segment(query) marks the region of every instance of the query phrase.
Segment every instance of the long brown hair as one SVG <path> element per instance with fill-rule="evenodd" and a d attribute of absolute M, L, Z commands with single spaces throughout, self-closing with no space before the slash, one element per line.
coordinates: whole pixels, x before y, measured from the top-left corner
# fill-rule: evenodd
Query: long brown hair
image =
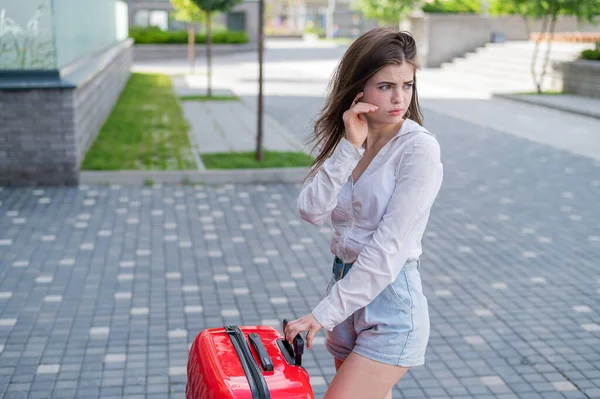
<path fill-rule="evenodd" d="M 307 143 L 315 143 L 312 151 L 320 147 L 319 152 L 311 166 L 311 170 L 306 179 L 310 179 L 318 170 L 325 160 L 330 157 L 345 134 L 345 127 L 342 118 L 344 112 L 349 108 L 357 94 L 362 91 L 368 80 L 384 67 L 394 64 L 398 65 L 407 62 L 417 68 L 417 54 L 416 43 L 410 33 L 387 28 L 380 27 L 368 31 L 356 39 L 347 50 L 333 73 L 328 85 L 326 102 L 314 124 L 314 133 Z M 405 116 L 422 125 L 423 117 L 418 101 L 415 72 L 412 97 L 410 105 Z"/>

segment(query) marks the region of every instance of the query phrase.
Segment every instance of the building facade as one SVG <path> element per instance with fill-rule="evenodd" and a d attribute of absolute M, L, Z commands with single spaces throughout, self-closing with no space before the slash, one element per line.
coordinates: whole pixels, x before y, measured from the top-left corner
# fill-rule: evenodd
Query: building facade
<path fill-rule="evenodd" d="M 129 12 L 128 17 L 130 26 L 157 26 L 164 30 L 183 30 L 187 29 L 186 24 L 174 18 L 173 6 L 169 0 L 127 0 Z M 214 23 L 216 27 L 233 31 L 242 31 L 246 32 L 251 43 L 258 41 L 258 0 L 244 0 L 243 2 L 235 6 L 228 12 L 218 14 L 215 18 Z"/>

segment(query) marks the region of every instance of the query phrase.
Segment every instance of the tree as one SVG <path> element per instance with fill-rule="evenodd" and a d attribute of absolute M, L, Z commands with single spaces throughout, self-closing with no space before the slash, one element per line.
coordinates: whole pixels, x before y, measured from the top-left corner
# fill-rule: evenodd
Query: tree
<path fill-rule="evenodd" d="M 212 72 L 211 67 L 212 38 L 211 27 L 211 14 L 215 12 L 227 12 L 236 5 L 242 2 L 242 0 L 191 0 L 200 10 L 204 11 L 206 18 L 207 55 L 207 65 L 208 85 L 208 89 L 207 93 L 209 97 L 212 96 L 211 81 Z"/>
<path fill-rule="evenodd" d="M 169 0 L 175 9 L 175 19 L 188 23 L 188 59 L 190 67 L 190 72 L 193 73 L 195 66 L 195 23 L 205 23 L 206 19 L 206 15 L 203 11 L 199 9 L 197 5 L 190 0 Z"/>
<path fill-rule="evenodd" d="M 542 84 L 547 71 L 551 49 L 552 38 L 554 33 L 557 19 L 559 15 L 574 15 L 577 19 L 578 23 L 587 22 L 594 23 L 596 16 L 600 15 L 600 1 L 596 0 L 496 0 L 492 6 L 491 11 L 495 13 L 517 13 L 523 15 L 526 23 L 528 32 L 532 31 L 527 22 L 529 17 L 537 20 L 541 20 L 542 24 L 541 32 L 535 40 L 535 44 L 531 62 L 531 73 L 538 92 L 542 93 Z M 541 70 L 537 72 L 536 67 L 540 44 L 545 37 L 547 41 L 547 46 L 543 61 Z M 495 3 L 503 3 L 502 5 Z"/>
<path fill-rule="evenodd" d="M 391 25 L 395 27 L 399 26 L 401 20 L 405 18 L 411 11 L 421 5 L 422 0 L 357 0 L 352 3 L 351 8 L 355 10 L 363 13 L 366 18 L 371 19 L 375 19 L 381 23 Z"/>

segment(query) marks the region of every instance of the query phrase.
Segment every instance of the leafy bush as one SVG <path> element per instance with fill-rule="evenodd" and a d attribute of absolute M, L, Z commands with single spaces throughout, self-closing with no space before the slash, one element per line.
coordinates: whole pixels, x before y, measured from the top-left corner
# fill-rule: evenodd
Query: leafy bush
<path fill-rule="evenodd" d="M 131 27 L 128 34 L 133 38 L 136 44 L 187 44 L 188 40 L 188 31 L 164 31 L 157 27 L 150 27 L 146 28 L 138 27 Z M 245 31 L 216 31 L 212 33 L 212 43 L 219 44 L 239 44 L 248 43 L 249 39 Z M 196 34 L 195 41 L 200 44 L 206 43 L 207 39 L 205 34 Z"/>
<path fill-rule="evenodd" d="M 423 6 L 423 12 L 428 13 L 462 13 L 475 14 L 481 12 L 481 0 L 434 0 L 426 2 Z"/>
<path fill-rule="evenodd" d="M 325 34 L 325 30 L 322 28 L 316 28 L 312 27 L 314 28 L 306 28 L 304 29 L 304 33 L 308 34 L 312 34 L 320 36 L 324 36 Z"/>
<path fill-rule="evenodd" d="M 321 36 L 325 36 L 325 29 L 321 27 L 315 25 L 314 21 L 310 20 L 306 23 L 306 24 L 304 28 L 304 33 L 307 34 L 311 34 Z"/>
<path fill-rule="evenodd" d="M 589 49 L 582 51 L 581 56 L 581 58 L 587 60 L 600 61 L 600 42 L 596 42 L 595 49 Z"/>
<path fill-rule="evenodd" d="M 239 44 L 248 43 L 248 37 L 246 32 L 240 31 L 218 31 L 212 33 L 212 39 L 213 43 L 220 43 Z M 198 43 L 199 42 L 206 43 L 206 35 L 197 35 L 196 39 Z"/>

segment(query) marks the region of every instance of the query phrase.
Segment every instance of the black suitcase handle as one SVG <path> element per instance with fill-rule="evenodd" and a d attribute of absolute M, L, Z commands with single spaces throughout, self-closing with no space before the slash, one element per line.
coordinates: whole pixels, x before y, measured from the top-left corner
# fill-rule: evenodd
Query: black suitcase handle
<path fill-rule="evenodd" d="M 287 362 L 291 365 L 302 366 L 302 356 L 304 352 L 304 341 L 301 335 L 299 334 L 294 337 L 293 343 L 293 347 L 289 344 L 285 338 L 277 340 L 277 342 Z M 283 319 L 283 330 L 285 333 L 285 329 L 288 323 L 288 319 Z"/>
<path fill-rule="evenodd" d="M 264 345 L 261 340 L 259 335 L 256 333 L 250 333 L 248 336 L 249 342 L 256 352 L 260 360 L 263 371 L 273 371 L 274 367 L 273 363 Z"/>
<path fill-rule="evenodd" d="M 243 331 L 236 325 L 224 326 L 225 331 L 228 335 L 237 354 L 249 384 L 252 395 L 252 399 L 270 399 L 270 394 L 268 386 L 264 377 L 251 353 L 250 348 L 246 340 L 245 340 Z"/>

